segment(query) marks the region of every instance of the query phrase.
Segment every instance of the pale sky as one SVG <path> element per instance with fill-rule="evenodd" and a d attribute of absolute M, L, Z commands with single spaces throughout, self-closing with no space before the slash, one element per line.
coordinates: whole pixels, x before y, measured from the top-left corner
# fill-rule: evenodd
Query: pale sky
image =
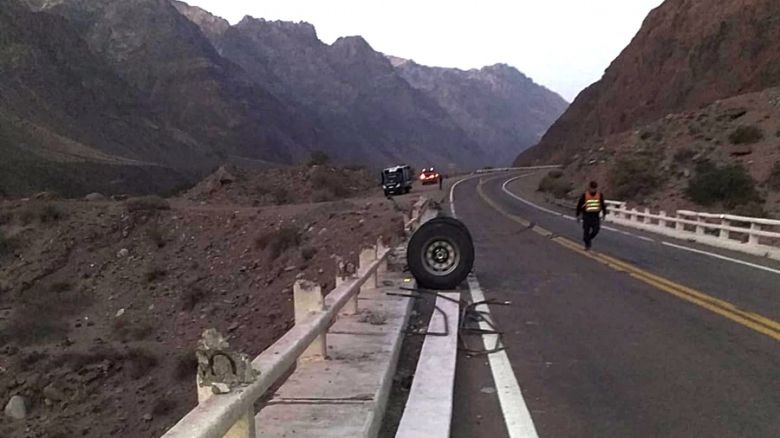
<path fill-rule="evenodd" d="M 191 4 L 199 6 L 235 24 L 245 15 L 271 20 L 304 21 L 314 24 L 321 40 L 329 44 L 341 36 L 362 35 L 376 51 L 411 59 L 421 64 L 466 69 L 501 63 L 511 64 L 539 83 L 557 92 L 570 102 L 584 88 L 599 79 L 608 65 L 630 41 L 651 9 L 661 4 L 662 0 L 488 0 L 477 1 L 455 0 L 330 0 L 187 0 Z"/>

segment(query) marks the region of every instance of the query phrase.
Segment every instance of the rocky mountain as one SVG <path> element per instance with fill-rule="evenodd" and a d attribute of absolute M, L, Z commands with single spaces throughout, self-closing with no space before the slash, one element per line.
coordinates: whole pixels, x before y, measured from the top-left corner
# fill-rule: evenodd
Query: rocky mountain
<path fill-rule="evenodd" d="M 318 39 L 314 27 L 306 23 L 275 22 L 247 17 L 213 41 L 222 55 L 243 67 L 257 83 L 268 84 L 273 92 L 303 109 L 325 129 L 323 135 L 326 142 L 339 145 L 327 151 L 340 161 L 377 165 L 398 161 L 409 161 L 421 166 L 431 163 L 459 167 L 481 159 L 477 143 L 466 135 L 462 128 L 432 99 L 410 86 L 395 70 L 390 62 L 360 37 L 345 37 L 328 46 Z"/>
<path fill-rule="evenodd" d="M 391 58 L 398 71 L 412 86 L 424 92 L 445 109 L 456 122 L 466 130 L 470 137 L 478 141 L 484 154 L 493 158 L 492 165 L 504 165 L 512 161 L 519 150 L 524 150 L 538 143 L 542 136 L 568 106 L 567 102 L 557 94 L 537 84 L 513 67 L 500 64 L 476 70 L 463 71 L 458 69 L 429 67 L 398 58 Z"/>
<path fill-rule="evenodd" d="M 723 98 L 760 90 L 780 84 L 780 3 L 772 0 L 722 0 L 715 6 L 708 2 L 685 0 L 668 0 L 649 14 L 637 35 L 605 72 L 603 78 L 582 92 L 536 147 L 521 156 L 519 162 L 556 161 L 573 154 L 583 145 L 597 138 L 621 132 L 654 120 L 669 114 L 697 108 Z"/>
<path fill-rule="evenodd" d="M 647 17 L 639 33 L 606 71 L 602 79 L 582 92 L 536 147 L 520 155 L 516 163 L 560 163 L 566 165 L 566 174 L 576 186 L 594 177 L 604 182 L 607 192 L 618 198 L 669 210 L 681 207 L 719 211 L 728 210 L 754 215 L 780 215 L 780 149 L 776 146 L 780 132 L 780 100 L 775 87 L 780 86 L 780 2 L 765 0 L 723 0 L 715 6 L 706 2 L 682 0 L 667 0 Z"/>
<path fill-rule="evenodd" d="M 4 6 L 0 45 L 0 91 L 0 147 L 5 153 L 0 190 L 13 195 L 51 189 L 71 196 L 95 190 L 149 192 L 170 189 L 195 180 L 226 161 L 270 167 L 305 161 L 313 151 L 324 151 L 337 162 L 377 167 L 399 162 L 453 169 L 465 169 L 508 162 L 507 148 L 528 146 L 560 110 L 563 102 L 510 67 L 496 66 L 473 73 L 397 66 L 359 37 L 344 37 L 329 45 L 320 41 L 313 26 L 305 23 L 274 22 L 248 17 L 234 26 L 204 10 L 171 0 L 0 0 Z"/>
<path fill-rule="evenodd" d="M 170 0 L 57 0 L 44 5 L 43 10 L 64 16 L 75 25 L 94 52 L 103 57 L 126 80 L 137 88 L 165 118 L 221 154 L 261 159 L 290 164 L 305 157 L 316 146 L 315 136 L 306 120 L 291 107 L 248 78 L 242 69 L 219 55 L 199 28 L 179 13 Z"/>
<path fill-rule="evenodd" d="M 81 38 L 63 18 L 43 13 L 33 13 L 14 0 L 0 0 L 0 174 L 0 190 L 9 194 L 23 193 L 47 187 L 56 187 L 66 194 L 94 190 L 114 191 L 124 187 L 139 192 L 159 191 L 187 181 L 185 175 L 202 168 L 209 160 L 206 149 L 182 132 L 171 128 L 155 115 L 146 101 L 98 56 L 94 55 Z"/>

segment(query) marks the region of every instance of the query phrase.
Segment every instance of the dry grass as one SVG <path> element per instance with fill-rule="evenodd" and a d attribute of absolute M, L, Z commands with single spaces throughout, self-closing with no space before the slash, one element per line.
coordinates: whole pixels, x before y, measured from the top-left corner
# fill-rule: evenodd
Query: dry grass
<path fill-rule="evenodd" d="M 91 297 L 84 292 L 76 290 L 68 282 L 59 282 L 46 287 L 40 286 L 34 287 L 28 290 L 21 296 L 8 322 L 7 333 L 8 340 L 23 344 L 38 344 L 64 338 L 69 331 L 69 319 L 88 306 L 91 302 Z"/>
<path fill-rule="evenodd" d="M 289 249 L 299 247 L 302 242 L 303 237 L 300 230 L 296 227 L 289 225 L 263 235 L 256 240 L 256 244 L 258 248 L 269 251 L 271 258 L 276 258 Z"/>
<path fill-rule="evenodd" d="M 119 318 L 114 321 L 112 335 L 118 340 L 122 342 L 137 341 L 142 341 L 147 339 L 155 332 L 155 327 L 147 322 L 131 321 L 126 318 Z"/>
<path fill-rule="evenodd" d="M 153 283 L 161 280 L 167 276 L 167 272 L 165 269 L 158 267 L 152 267 L 143 275 L 147 283 Z"/>
<path fill-rule="evenodd" d="M 127 210 L 131 212 L 142 212 L 166 210 L 170 210 L 170 205 L 167 200 L 158 196 L 146 196 L 142 197 L 139 197 L 128 199 L 125 203 Z"/>
<path fill-rule="evenodd" d="M 729 134 L 729 140 L 733 145 L 752 144 L 761 141 L 764 137 L 764 133 L 759 127 L 751 125 L 744 125 L 738 127 Z"/>

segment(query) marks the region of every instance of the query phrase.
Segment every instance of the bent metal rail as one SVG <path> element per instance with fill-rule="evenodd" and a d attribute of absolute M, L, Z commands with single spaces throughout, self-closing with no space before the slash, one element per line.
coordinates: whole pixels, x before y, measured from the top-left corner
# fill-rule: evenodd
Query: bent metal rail
<path fill-rule="evenodd" d="M 652 213 L 649 209 L 640 210 L 627 208 L 626 203 L 617 201 L 606 201 L 610 208 L 610 213 L 607 217 L 608 222 L 666 235 L 670 237 L 697 242 L 713 246 L 780 260 L 780 220 L 775 220 L 724 214 L 715 214 L 683 210 L 678 210 L 675 215 L 669 215 L 665 212 Z"/>
<path fill-rule="evenodd" d="M 162 438 L 255 438 L 256 434 L 253 424 L 246 427 L 236 427 L 247 421 L 254 421 L 254 403 L 287 372 L 314 342 L 326 333 L 344 307 L 355 301 L 363 286 L 372 281 L 375 288 L 377 273 L 386 268 L 389 250 L 378 244 L 372 251 L 362 251 L 357 276 L 342 282 L 324 298 L 324 305 L 322 309 L 311 313 L 310 317 L 297 324 L 272 345 L 253 360 L 250 365 L 260 374 L 252 383 L 239 387 L 228 393 L 209 397 L 201 402 L 166 433 Z M 415 203 L 410 220 L 406 224 L 410 233 L 419 225 L 428 202 L 424 197 Z"/>

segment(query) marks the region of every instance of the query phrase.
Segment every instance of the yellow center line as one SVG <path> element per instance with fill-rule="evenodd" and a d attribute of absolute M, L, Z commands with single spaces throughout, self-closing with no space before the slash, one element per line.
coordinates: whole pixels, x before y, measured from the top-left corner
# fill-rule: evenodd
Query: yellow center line
<path fill-rule="evenodd" d="M 499 213 L 511 220 L 531 229 L 536 233 L 566 248 L 600 263 L 614 270 L 628 273 L 631 277 L 688 302 L 696 305 L 774 339 L 780 341 L 780 323 L 771 319 L 753 312 L 740 309 L 732 303 L 719 299 L 651 273 L 629 263 L 608 255 L 593 251 L 586 251 L 576 242 L 561 236 L 556 236 L 550 231 L 535 225 L 526 219 L 508 212 L 487 196 L 483 189 L 484 180 L 480 179 L 477 187 L 477 191 L 482 200 Z"/>

